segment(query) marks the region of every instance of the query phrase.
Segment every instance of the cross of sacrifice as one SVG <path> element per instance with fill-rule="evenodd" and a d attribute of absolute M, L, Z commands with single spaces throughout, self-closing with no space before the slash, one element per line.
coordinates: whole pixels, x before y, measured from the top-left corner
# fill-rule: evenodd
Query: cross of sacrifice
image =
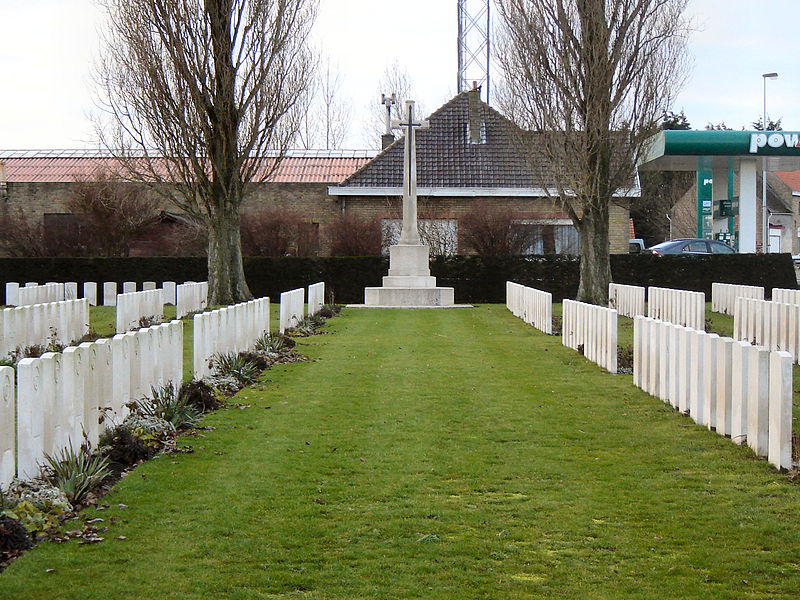
<path fill-rule="evenodd" d="M 404 157 L 403 202 L 403 225 L 399 245 L 422 245 L 417 226 L 417 177 L 415 129 L 426 129 L 430 126 L 428 120 L 415 120 L 414 115 L 415 101 L 407 100 L 404 119 L 392 120 L 392 128 L 401 130 L 405 134 Z"/>

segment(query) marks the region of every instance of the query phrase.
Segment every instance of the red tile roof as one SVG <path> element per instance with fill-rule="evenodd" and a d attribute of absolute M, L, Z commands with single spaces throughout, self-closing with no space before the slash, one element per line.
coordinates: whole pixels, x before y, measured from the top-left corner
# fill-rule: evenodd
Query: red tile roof
<path fill-rule="evenodd" d="M 8 182 L 32 183 L 43 182 L 70 182 L 80 179 L 91 177 L 96 170 L 114 171 L 115 160 L 109 156 L 90 151 L 72 150 L 68 151 L 54 150 L 43 151 L 0 151 L 0 161 L 5 167 L 5 175 Z M 289 151 L 269 181 L 283 183 L 337 183 L 344 180 L 376 155 L 377 151 L 366 150 L 362 151 L 342 150 L 313 150 L 309 151 Z"/>
<path fill-rule="evenodd" d="M 773 172 L 782 181 L 794 192 L 800 192 L 800 171 L 794 171 L 790 172 Z"/>

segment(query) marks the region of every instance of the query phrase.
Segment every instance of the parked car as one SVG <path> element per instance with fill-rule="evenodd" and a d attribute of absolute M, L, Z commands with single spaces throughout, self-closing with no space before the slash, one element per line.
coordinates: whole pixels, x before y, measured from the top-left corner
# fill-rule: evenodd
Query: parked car
<path fill-rule="evenodd" d="M 647 251 L 657 256 L 680 254 L 729 254 L 737 252 L 732 247 L 720 241 L 703 239 L 679 239 L 666 241 L 648 248 Z"/>
<path fill-rule="evenodd" d="M 639 238 L 633 238 L 629 240 L 629 253 L 634 254 L 641 253 L 645 251 L 645 245 L 643 239 Z"/>

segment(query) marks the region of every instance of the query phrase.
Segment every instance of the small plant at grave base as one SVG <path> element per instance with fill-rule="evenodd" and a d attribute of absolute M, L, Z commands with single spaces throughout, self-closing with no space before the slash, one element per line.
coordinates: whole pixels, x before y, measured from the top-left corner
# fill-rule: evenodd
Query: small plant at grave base
<path fill-rule="evenodd" d="M 621 374 L 629 374 L 633 373 L 633 349 L 632 345 L 623 346 L 618 344 L 617 351 L 617 372 Z"/>
<path fill-rule="evenodd" d="M 241 354 L 231 353 L 225 354 L 217 354 L 212 357 L 211 362 L 212 369 L 218 377 L 232 377 L 243 386 L 250 385 L 255 382 L 258 372 L 256 365 L 249 361 Z"/>
<path fill-rule="evenodd" d="M 192 426 L 200 417 L 199 411 L 178 394 L 176 395 L 174 387 L 170 384 L 159 388 L 151 387 L 151 396 L 135 403 L 135 411 L 142 415 L 159 418 L 167 422 L 176 430 Z"/>
<path fill-rule="evenodd" d="M 584 344 L 579 344 L 577 347 L 577 352 L 582 355 L 586 355 L 584 353 Z"/>
<path fill-rule="evenodd" d="M 255 349 L 259 352 L 264 352 L 277 354 L 286 353 L 296 346 L 296 342 L 287 336 L 277 333 L 265 333 L 255 342 Z"/>
<path fill-rule="evenodd" d="M 124 423 L 111 429 L 107 429 L 100 437 L 99 448 L 108 459 L 110 463 L 127 467 L 150 458 L 160 449 L 160 442 L 152 435 L 141 429 L 135 429 L 128 424 Z"/>
<path fill-rule="evenodd" d="M 317 334 L 317 329 L 324 323 L 324 319 L 315 315 L 309 315 L 299 322 L 293 327 L 286 331 L 286 335 L 294 337 L 306 337 Z"/>
<path fill-rule="evenodd" d="M 5 514 L 0 513 L 0 571 L 9 560 L 14 558 L 24 551 L 30 549 L 33 545 L 32 541 L 24 525 L 17 519 Z"/>
<path fill-rule="evenodd" d="M 271 366 L 271 362 L 268 357 L 263 353 L 247 351 L 239 352 L 240 357 L 255 366 L 256 370 L 259 374 Z"/>
<path fill-rule="evenodd" d="M 84 342 L 93 342 L 103 337 L 94 330 L 90 330 L 89 332 L 73 342 L 71 345 L 76 346 Z"/>
<path fill-rule="evenodd" d="M 83 444 L 76 452 L 71 443 L 68 447 L 63 449 L 56 455 L 45 454 L 44 479 L 64 492 L 72 504 L 80 504 L 87 499 L 89 494 L 100 486 L 109 474 L 108 461 L 106 457 L 91 453 L 88 443 Z"/>
<path fill-rule="evenodd" d="M 59 517 L 64 513 L 57 507 L 51 506 L 47 508 L 41 508 L 34 505 L 28 501 L 21 501 L 11 509 L 6 509 L 0 514 L 4 516 L 10 517 L 20 522 L 30 536 L 32 540 L 38 541 L 40 539 L 46 538 L 58 533 L 60 528 L 60 522 Z"/>
<path fill-rule="evenodd" d="M 562 333 L 562 320 L 561 316 L 557 315 L 552 315 L 552 336 L 560 336 Z"/>
<path fill-rule="evenodd" d="M 792 459 L 793 468 L 790 471 L 790 479 L 795 480 L 800 480 L 800 432 L 793 431 L 791 437 Z"/>
<path fill-rule="evenodd" d="M 138 322 L 138 328 L 140 329 L 150 327 L 154 325 L 157 325 L 161 323 L 161 319 L 156 316 L 141 316 Z"/>
<path fill-rule="evenodd" d="M 704 322 L 704 329 L 706 333 L 717 333 L 720 337 L 724 337 L 724 335 L 718 331 L 714 330 L 714 325 L 712 319 L 706 318 Z"/>
<path fill-rule="evenodd" d="M 192 380 L 183 383 L 178 393 L 178 397 L 201 413 L 207 413 L 220 409 L 224 404 L 224 399 L 215 394 L 214 389 L 205 382 L 200 380 Z"/>

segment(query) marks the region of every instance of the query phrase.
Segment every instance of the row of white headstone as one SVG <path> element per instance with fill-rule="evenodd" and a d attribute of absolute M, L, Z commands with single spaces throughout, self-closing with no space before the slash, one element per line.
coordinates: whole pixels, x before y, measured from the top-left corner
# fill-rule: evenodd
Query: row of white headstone
<path fill-rule="evenodd" d="M 19 306 L 48 303 L 63 301 L 67 299 L 75 299 L 77 296 L 76 289 L 70 288 L 71 295 L 68 295 L 65 284 L 52 282 L 41 285 L 32 282 L 26 284 L 26 286 L 17 289 L 17 293 L 18 299 L 16 303 L 7 302 L 8 305 Z"/>
<path fill-rule="evenodd" d="M 168 323 L 66 348 L 62 353 L 45 353 L 39 358 L 25 358 L 17 364 L 16 385 L 11 367 L 0 369 L 0 474 L 0 483 L 7 484 L 15 471 L 20 477 L 31 478 L 37 475 L 45 454 L 53 455 L 69 445 L 77 449 L 85 438 L 95 446 L 101 432 L 107 425 L 120 422 L 127 414 L 126 404 L 151 395 L 151 390 L 170 384 L 180 387 L 183 370 L 183 322 L 176 320 Z M 16 414 L 14 406 L 14 388 L 16 388 Z"/>
<path fill-rule="evenodd" d="M 636 316 L 646 314 L 645 305 L 645 288 L 640 286 L 611 283 L 609 285 L 609 308 L 616 309 L 619 315 L 632 318 Z"/>
<path fill-rule="evenodd" d="M 745 298 L 739 297 L 736 301 L 734 316 L 733 336 L 735 340 L 745 341 L 754 345 L 763 346 L 771 350 L 779 350 L 788 352 L 792 356 L 793 362 L 800 364 L 800 305 Z"/>
<path fill-rule="evenodd" d="M 304 319 L 305 297 L 303 288 L 296 289 L 281 293 L 280 300 L 279 327 L 279 333 L 283 334 L 286 330 L 294 328 Z"/>
<path fill-rule="evenodd" d="M 797 305 L 800 305 L 800 289 L 795 289 L 773 288 L 771 299 L 774 302 Z"/>
<path fill-rule="evenodd" d="M 118 287 L 116 282 L 104 282 L 102 287 L 103 295 L 103 306 L 116 306 L 118 293 Z M 163 303 L 176 304 L 176 283 L 171 281 L 166 281 L 162 283 Z M 97 301 L 97 285 L 93 282 L 84 283 L 84 296 L 90 300 L 90 304 L 96 305 Z M 137 292 L 137 283 L 128 281 L 130 282 L 123 282 L 122 294 L 128 294 Z M 158 289 L 156 283 L 152 281 L 145 281 L 142 285 L 142 291 L 150 291 Z"/>
<path fill-rule="evenodd" d="M 212 374 L 211 363 L 213 356 L 236 352 L 240 352 L 253 349 L 257 340 L 269 331 L 270 301 L 268 296 L 211 311 L 196 314 L 193 319 L 193 370 L 195 379 L 201 379 Z"/>
<path fill-rule="evenodd" d="M 142 319 L 148 320 L 154 323 L 161 323 L 163 319 L 163 291 L 159 289 L 152 289 L 143 291 L 118 294 L 116 301 L 116 332 L 121 333 L 140 328 L 142 324 Z"/>
<path fill-rule="evenodd" d="M 701 292 L 655 287 L 648 287 L 647 296 L 648 317 L 699 330 L 705 329 L 705 294 Z"/>
<path fill-rule="evenodd" d="M 86 299 L 80 299 L 23 306 L 3 309 L 0 313 L 0 360 L 7 358 L 16 351 L 36 345 L 46 347 L 52 342 L 64 345 L 80 339 L 89 332 L 89 306 Z"/>
<path fill-rule="evenodd" d="M 712 285 L 712 311 L 718 313 L 729 315 L 733 315 L 737 298 L 750 298 L 763 300 L 765 291 L 763 287 L 744 285 L 713 282 Z M 772 291 L 774 296 L 775 290 Z"/>
<path fill-rule="evenodd" d="M 616 310 L 600 306 L 564 299 L 562 303 L 562 344 L 577 351 L 581 345 L 583 354 L 586 358 L 612 373 L 617 373 L 617 367 L 618 314 Z"/>
<path fill-rule="evenodd" d="M 757 455 L 766 457 L 776 468 L 791 468 L 792 398 L 792 355 L 740 341 L 650 318 L 639 316 L 634 319 L 634 384 L 648 393 L 665 401 L 682 412 L 687 413 L 699 424 L 708 427 L 740 444 L 747 442 Z"/>
<path fill-rule="evenodd" d="M 78 298 L 78 282 L 38 284 L 34 282 L 27 282 L 23 288 L 17 282 L 7 282 L 5 287 L 6 293 L 5 304 L 9 306 L 19 306 Z M 118 286 L 116 282 L 104 282 L 101 287 L 103 306 L 115 306 L 118 293 Z M 93 306 L 98 306 L 98 284 L 94 282 L 84 282 L 82 287 L 83 297 Z M 165 304 L 176 304 L 176 282 L 166 280 L 162 285 Z M 137 282 L 123 282 L 122 293 L 131 293 L 137 291 Z M 157 284 L 153 281 L 144 281 L 141 287 L 142 291 L 157 289 Z"/>
<path fill-rule="evenodd" d="M 506 281 L 506 306 L 511 313 L 533 327 L 549 335 L 552 335 L 552 294 L 547 292 L 512 282 Z"/>
<path fill-rule="evenodd" d="M 199 312 L 205 309 L 207 305 L 208 287 L 208 281 L 203 282 L 186 282 L 177 286 L 175 295 L 176 317 L 180 319 L 192 313 Z"/>

